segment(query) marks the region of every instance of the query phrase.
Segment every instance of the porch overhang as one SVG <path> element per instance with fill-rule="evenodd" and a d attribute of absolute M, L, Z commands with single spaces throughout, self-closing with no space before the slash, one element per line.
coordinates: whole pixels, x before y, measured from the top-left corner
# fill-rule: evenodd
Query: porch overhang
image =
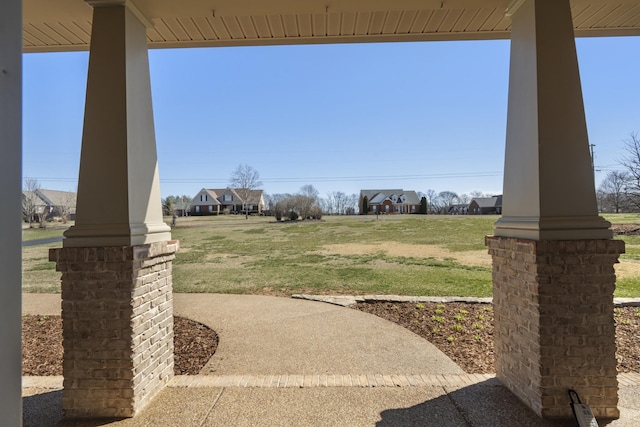
<path fill-rule="evenodd" d="M 511 14 L 519 2 L 511 0 L 291 0 L 221 0 L 213 1 L 191 0 L 135 0 L 135 9 L 139 12 L 147 26 L 146 34 L 149 48 L 168 48 L 378 42 L 509 39 L 511 30 Z M 92 1 L 76 0 L 23 0 L 23 52 L 81 51 L 89 49 L 92 21 L 92 5 L 109 4 L 132 4 L 129 0 Z M 572 0 L 571 5 L 575 35 L 585 37 L 640 35 L 640 4 L 633 0 Z"/>

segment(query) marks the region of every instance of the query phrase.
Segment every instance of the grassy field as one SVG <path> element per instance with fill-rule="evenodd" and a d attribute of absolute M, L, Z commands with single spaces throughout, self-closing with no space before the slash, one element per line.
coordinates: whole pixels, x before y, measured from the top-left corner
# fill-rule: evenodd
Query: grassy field
<path fill-rule="evenodd" d="M 383 215 L 377 221 L 375 216 L 326 217 L 320 222 L 277 223 L 271 217 L 252 217 L 247 220 L 240 216 L 196 217 L 178 220 L 178 225 L 172 232 L 174 238 L 180 240 L 181 248 L 174 263 L 174 287 L 177 292 L 264 293 L 289 295 L 293 293 L 382 294 L 491 296 L 491 260 L 484 245 L 484 236 L 492 233 L 495 216 L 455 216 Z M 60 243 L 23 248 L 24 290 L 34 292 L 59 292 L 59 276 L 53 263 L 48 262 L 48 247 L 59 247 Z M 640 296 L 640 236 L 626 236 L 627 252 L 621 258 L 616 296 Z M 25 230 L 25 239 L 51 237 L 62 230 Z M 640 224 L 640 215 L 606 217 L 613 222 Z"/>

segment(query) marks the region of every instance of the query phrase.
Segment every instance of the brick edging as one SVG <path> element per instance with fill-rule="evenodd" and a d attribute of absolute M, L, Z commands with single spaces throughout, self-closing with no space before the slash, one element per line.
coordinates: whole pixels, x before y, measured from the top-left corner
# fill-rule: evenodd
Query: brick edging
<path fill-rule="evenodd" d="M 167 386 L 173 388 L 202 388 L 225 387 L 250 388 L 301 388 L 324 387 L 386 387 L 390 388 L 405 387 L 464 387 L 473 385 L 488 386 L 501 386 L 500 382 L 495 378 L 495 374 L 441 374 L 437 375 L 427 374 L 330 374 L 316 375 L 285 374 L 281 375 L 177 375 Z M 57 389 L 62 389 L 63 376 L 22 376 L 22 388 Z M 622 373 L 617 375 L 620 386 L 640 386 L 640 373 Z"/>

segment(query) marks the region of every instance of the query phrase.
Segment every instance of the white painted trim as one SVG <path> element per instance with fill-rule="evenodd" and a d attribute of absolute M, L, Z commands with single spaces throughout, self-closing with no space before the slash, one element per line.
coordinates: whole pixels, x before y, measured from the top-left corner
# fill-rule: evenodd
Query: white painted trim
<path fill-rule="evenodd" d="M 0 293 L 0 424 L 8 426 L 19 426 L 22 422 L 21 375 L 21 269 L 22 165 L 22 0 L 5 0 L 0 3 L 0 131 L 2 135 L 2 155 L 0 155 L 0 192 L 8 203 L 0 213 L 0 234 L 2 241 L 0 248 L 0 270 L 2 274 Z"/>

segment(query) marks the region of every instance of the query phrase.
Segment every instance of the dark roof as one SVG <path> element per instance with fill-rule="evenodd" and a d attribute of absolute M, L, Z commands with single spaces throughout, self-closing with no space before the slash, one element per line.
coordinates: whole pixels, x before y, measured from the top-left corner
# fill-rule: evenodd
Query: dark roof
<path fill-rule="evenodd" d="M 499 196 L 494 196 L 486 198 L 476 198 L 472 199 L 472 203 L 474 202 L 481 208 L 490 208 L 501 207 L 502 205 L 502 195 L 497 195 Z"/>

